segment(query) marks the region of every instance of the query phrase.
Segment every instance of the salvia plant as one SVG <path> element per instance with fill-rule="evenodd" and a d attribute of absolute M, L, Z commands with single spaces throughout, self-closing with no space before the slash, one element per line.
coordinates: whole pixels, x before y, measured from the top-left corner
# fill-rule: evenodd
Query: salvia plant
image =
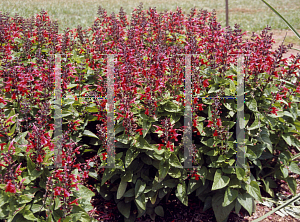
<path fill-rule="evenodd" d="M 0 142 L 1 148 L 0 171 L 0 219 L 31 221 L 96 221 L 90 217 L 93 207 L 89 201 L 97 193 L 107 200 L 114 199 L 125 221 L 133 221 L 148 214 L 153 220 L 158 216 L 164 217 L 164 209 L 159 203 L 174 193 L 183 204 L 188 205 L 189 195 L 197 196 L 206 210 L 212 207 L 217 221 L 226 221 L 231 212 L 239 213 L 242 207 L 251 215 L 255 210 L 255 200 L 262 201 L 261 190 L 273 197 L 277 180 L 285 181 L 295 196 L 296 190 L 296 180 L 289 176 L 289 171 L 299 174 L 300 170 L 293 158 L 299 151 L 300 145 L 294 134 L 299 134 L 300 120 L 299 100 L 300 88 L 299 79 L 300 55 L 292 55 L 290 62 L 282 57 L 293 45 L 282 45 L 272 52 L 273 41 L 269 26 L 246 41 L 240 26 L 222 28 L 216 19 L 216 13 L 193 8 L 186 16 L 179 7 L 175 12 L 158 13 L 154 7 L 144 11 L 141 4 L 132 12 L 132 18 L 129 22 L 126 14 L 121 7 L 119 15 L 108 16 L 106 10 L 99 6 L 98 16 L 91 28 L 84 30 L 80 27 L 73 30 L 67 29 L 59 36 L 57 23 L 51 21 L 45 11 L 30 19 L 25 19 L 17 15 L 12 18 L 0 12 L 0 78 L 1 82 L 0 109 Z M 237 105 L 234 99 L 220 99 L 220 97 L 236 97 L 238 66 L 239 55 L 245 55 L 243 70 L 245 87 L 245 168 L 236 167 L 236 145 Z M 191 153 L 195 168 L 191 169 L 182 167 L 185 160 L 183 142 L 185 102 L 185 54 L 191 54 L 192 104 L 192 119 L 193 145 Z M 53 166 L 55 159 L 53 94 L 55 86 L 55 54 L 61 54 L 62 122 L 62 167 Z M 114 120 L 107 118 L 108 62 L 108 54 L 114 54 Z M 107 125 L 114 121 L 115 145 L 115 168 L 106 168 L 109 150 L 107 139 L 109 134 Z M 85 186 L 90 177 L 95 181 L 92 188 Z M 81 97 L 94 97 L 92 101 Z"/>

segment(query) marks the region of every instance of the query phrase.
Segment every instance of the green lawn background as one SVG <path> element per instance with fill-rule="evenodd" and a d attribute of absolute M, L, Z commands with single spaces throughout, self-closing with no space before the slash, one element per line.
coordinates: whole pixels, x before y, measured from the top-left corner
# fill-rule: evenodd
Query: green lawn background
<path fill-rule="evenodd" d="M 99 5 L 106 9 L 109 15 L 113 12 L 118 15 L 121 6 L 130 17 L 131 12 L 139 5 L 140 0 L 125 0 L 121 1 L 117 0 L 1 0 L 0 7 L 0 12 L 4 13 L 9 12 L 12 17 L 17 13 L 23 17 L 29 17 L 34 16 L 43 9 L 47 11 L 51 19 L 59 21 L 59 34 L 68 27 L 72 29 L 80 25 L 84 28 L 91 27 L 95 19 Z M 243 31 L 252 31 L 259 32 L 268 25 L 277 30 L 288 29 L 285 23 L 260 0 L 228 0 L 229 4 L 229 25 L 233 27 L 236 23 L 240 24 Z M 144 5 L 143 9 L 147 10 L 150 7 L 155 7 L 159 12 L 170 11 L 175 11 L 177 6 L 181 7 L 187 15 L 194 6 L 198 9 L 206 9 L 209 11 L 216 9 L 218 21 L 221 22 L 222 27 L 225 27 L 225 0 L 183 0 L 170 0 L 166 1 L 150 0 L 142 1 Z M 277 10 L 298 30 L 300 29 L 300 0 L 266 0 Z"/>

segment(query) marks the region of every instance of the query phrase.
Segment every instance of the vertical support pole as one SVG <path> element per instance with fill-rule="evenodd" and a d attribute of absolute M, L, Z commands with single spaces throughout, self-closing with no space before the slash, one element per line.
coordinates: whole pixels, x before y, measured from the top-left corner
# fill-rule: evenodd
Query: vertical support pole
<path fill-rule="evenodd" d="M 226 27 L 230 26 L 229 25 L 228 12 L 229 14 L 228 9 L 228 0 L 225 0 L 226 10 Z"/>
<path fill-rule="evenodd" d="M 55 125 L 54 136 L 54 143 L 55 147 L 54 154 L 56 158 L 56 159 L 54 164 L 56 169 L 62 167 L 62 119 L 61 98 L 61 58 L 59 54 L 55 54 L 55 89 L 54 93 L 55 99 L 54 106 L 55 104 L 54 124 Z"/>
<path fill-rule="evenodd" d="M 184 126 L 185 126 L 183 135 L 184 153 L 184 168 L 192 168 L 192 111 L 191 104 L 192 100 L 191 83 L 191 54 L 186 54 L 185 57 L 185 107 L 184 122 Z"/>
<path fill-rule="evenodd" d="M 237 78 L 237 124 L 236 128 L 237 142 L 237 167 L 240 168 L 245 168 L 245 132 L 244 111 L 244 79 L 243 68 L 244 58 L 243 54 L 238 56 L 237 65 L 238 71 Z"/>
<path fill-rule="evenodd" d="M 110 54 L 112 55 L 108 55 L 107 61 L 108 60 L 107 68 L 108 72 L 107 79 L 107 158 L 108 166 L 103 167 L 105 168 L 116 168 L 115 165 L 115 146 L 114 142 L 115 138 L 114 131 L 114 72 L 113 74 L 114 66 L 114 54 Z"/>

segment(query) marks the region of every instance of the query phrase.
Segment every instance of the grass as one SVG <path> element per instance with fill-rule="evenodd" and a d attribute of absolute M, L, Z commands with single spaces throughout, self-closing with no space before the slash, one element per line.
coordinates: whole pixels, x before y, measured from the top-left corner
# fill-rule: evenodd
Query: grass
<path fill-rule="evenodd" d="M 91 27 L 95 19 L 99 5 L 106 9 L 109 16 L 113 12 L 118 15 L 121 6 L 128 15 L 130 19 L 130 14 L 139 4 L 140 0 L 126 0 L 121 1 L 117 0 L 1 0 L 0 8 L 0 12 L 4 13 L 8 12 L 13 17 L 17 13 L 23 17 L 29 17 L 34 16 L 43 9 L 47 11 L 51 19 L 59 21 L 59 34 L 68 27 L 72 29 L 80 25 L 84 28 Z M 229 25 L 233 27 L 235 23 L 239 24 L 243 31 L 253 31 L 258 32 L 268 25 L 273 29 L 289 29 L 284 22 L 260 0 L 228 0 L 229 4 Z M 195 6 L 198 10 L 202 8 L 211 11 L 215 9 L 217 13 L 217 17 L 222 26 L 225 27 L 225 0 L 200 0 L 196 1 L 188 0 L 183 1 L 175 0 L 164 1 L 152 0 L 143 1 L 144 5 L 143 9 L 147 10 L 150 7 L 155 7 L 159 12 L 170 11 L 175 11 L 177 6 L 181 7 L 184 13 L 188 14 L 191 8 Z M 299 0 L 268 0 L 268 2 L 286 18 L 297 30 L 300 29 L 300 19 L 299 15 L 300 5 Z"/>

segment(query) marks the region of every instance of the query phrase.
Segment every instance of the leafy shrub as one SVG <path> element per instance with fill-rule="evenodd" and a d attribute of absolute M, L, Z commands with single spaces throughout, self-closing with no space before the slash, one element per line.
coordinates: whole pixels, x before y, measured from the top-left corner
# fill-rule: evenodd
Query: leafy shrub
<path fill-rule="evenodd" d="M 204 204 L 204 209 L 213 208 L 217 221 L 224 221 L 233 209 L 237 214 L 243 206 L 251 215 L 255 209 L 254 200 L 261 200 L 261 188 L 273 197 L 273 190 L 276 180 L 286 181 L 294 195 L 296 191 L 296 181 L 288 175 L 288 170 L 299 174 L 299 169 L 293 158 L 292 148 L 300 149 L 299 141 L 292 134 L 299 134 L 299 96 L 300 90 L 298 69 L 300 56 L 292 56 L 292 63 L 281 57 L 288 47 L 281 45 L 278 51 L 271 51 L 273 39 L 268 27 L 248 41 L 244 41 L 238 25 L 224 30 L 216 20 L 215 12 L 200 11 L 196 17 L 196 9 L 192 9 L 186 18 L 178 7 L 176 13 L 160 14 L 151 8 L 145 13 L 141 5 L 134 11 L 130 24 L 121 8 L 118 21 L 114 14 L 107 16 L 106 11 L 99 7 L 97 20 L 89 30 L 68 30 L 61 36 L 57 34 L 57 25 L 50 23 L 47 13 L 43 12 L 33 21 L 27 23 L 18 17 L 10 20 L 7 16 L 0 16 L 1 63 L 0 76 L 5 86 L 1 96 L 1 161 L 1 200 L 2 218 L 8 219 L 39 220 L 89 220 L 87 212 L 93 209 L 89 202 L 93 193 L 81 184 L 89 176 L 99 180 L 95 187 L 105 199 L 114 198 L 126 222 L 147 214 L 153 219 L 158 215 L 163 217 L 164 209 L 158 204 L 173 192 L 182 203 L 187 205 L 189 195 L 196 195 Z M 53 121 L 50 115 L 54 112 L 49 103 L 54 87 L 54 53 L 65 53 L 62 57 L 62 95 L 91 96 L 106 97 L 107 77 L 105 71 L 108 61 L 104 54 L 124 54 L 116 56 L 115 70 L 115 128 L 116 168 L 104 168 L 107 156 L 107 130 L 106 99 L 82 102 L 76 98 L 64 98 L 62 115 L 63 137 L 62 169 L 50 170 L 55 160 L 53 139 Z M 182 140 L 185 107 L 184 96 L 184 57 L 174 54 L 198 54 L 191 59 L 192 87 L 193 97 L 211 97 L 236 96 L 237 74 L 237 56 L 245 53 L 245 143 L 246 147 L 245 164 L 251 168 L 234 168 L 236 161 L 235 135 L 237 106 L 234 100 L 208 99 L 193 99 L 192 105 L 193 117 L 193 161 L 200 167 L 194 170 L 183 168 L 184 156 Z"/>

